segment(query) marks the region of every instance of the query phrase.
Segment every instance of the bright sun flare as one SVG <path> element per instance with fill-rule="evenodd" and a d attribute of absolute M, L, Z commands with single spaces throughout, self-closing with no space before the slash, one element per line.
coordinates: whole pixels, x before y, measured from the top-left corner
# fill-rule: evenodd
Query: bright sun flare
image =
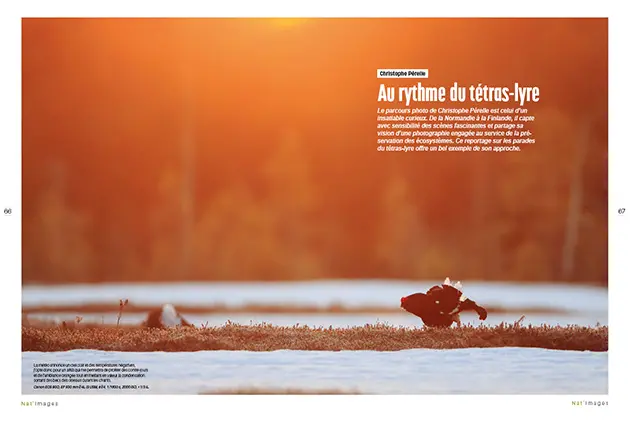
<path fill-rule="evenodd" d="M 291 28 L 296 26 L 299 25 L 304 22 L 308 18 L 273 18 L 271 20 L 273 24 L 279 27 L 286 28 Z"/>

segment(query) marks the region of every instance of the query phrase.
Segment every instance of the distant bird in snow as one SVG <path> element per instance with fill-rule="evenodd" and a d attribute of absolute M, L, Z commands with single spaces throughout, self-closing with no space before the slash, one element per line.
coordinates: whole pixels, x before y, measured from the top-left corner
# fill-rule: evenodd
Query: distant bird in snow
<path fill-rule="evenodd" d="M 163 306 L 149 312 L 147 319 L 143 322 L 143 326 L 150 328 L 165 328 L 181 326 L 189 327 L 193 327 L 193 325 L 184 319 L 178 311 L 170 304 L 164 304 Z"/>
<path fill-rule="evenodd" d="M 451 283 L 450 279 L 447 277 L 442 285 L 437 285 L 431 288 L 426 293 L 416 293 L 408 296 L 402 297 L 400 305 L 404 310 L 421 318 L 425 325 L 431 327 L 450 327 L 455 321 L 459 327 L 461 323 L 459 316 L 459 312 L 470 310 L 478 313 L 480 320 L 485 320 L 487 317 L 487 311 L 473 301 L 469 299 L 461 292 L 462 286 L 461 282 Z"/>

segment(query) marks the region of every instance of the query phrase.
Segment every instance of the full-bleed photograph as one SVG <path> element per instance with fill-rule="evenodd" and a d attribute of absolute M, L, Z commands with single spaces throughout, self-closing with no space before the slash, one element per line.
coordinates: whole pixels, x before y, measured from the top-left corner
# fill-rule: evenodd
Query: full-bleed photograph
<path fill-rule="evenodd" d="M 527 394 L 608 395 L 608 18 L 23 18 L 22 23 L 22 395 L 374 394 Z M 380 109 L 390 108 L 517 108 L 527 116 L 528 146 L 490 151 L 397 151 L 377 148 Z M 455 100 L 447 94 L 454 83 L 461 87 L 527 87 L 530 103 Z M 413 104 L 380 102 L 381 85 L 447 87 L 446 98 L 439 106 L 418 96 Z M 419 79 L 380 78 L 378 69 L 411 69 Z"/>

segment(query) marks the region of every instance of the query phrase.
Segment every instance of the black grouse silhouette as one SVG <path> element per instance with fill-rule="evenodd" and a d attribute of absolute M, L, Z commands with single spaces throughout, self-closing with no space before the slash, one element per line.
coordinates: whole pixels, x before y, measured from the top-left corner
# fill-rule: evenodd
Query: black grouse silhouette
<path fill-rule="evenodd" d="M 163 306 L 150 311 L 146 319 L 142 324 L 142 326 L 150 328 L 164 328 L 181 326 L 182 327 L 195 327 L 180 315 L 181 314 L 170 304 L 164 304 Z"/>
<path fill-rule="evenodd" d="M 455 322 L 460 325 L 459 313 L 463 311 L 476 311 L 481 321 L 487 319 L 487 311 L 482 307 L 462 294 L 460 281 L 452 285 L 448 276 L 442 285 L 438 285 L 431 288 L 426 293 L 417 293 L 401 298 L 401 307 L 408 312 L 421 318 L 425 325 L 431 327 L 449 327 Z"/>

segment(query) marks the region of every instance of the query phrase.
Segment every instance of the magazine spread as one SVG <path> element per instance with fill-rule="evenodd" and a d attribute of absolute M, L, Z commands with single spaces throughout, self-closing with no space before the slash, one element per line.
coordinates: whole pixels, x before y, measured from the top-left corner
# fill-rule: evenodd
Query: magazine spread
<path fill-rule="evenodd" d="M 625 216 L 625 203 L 609 207 L 609 21 L 607 17 L 544 18 L 290 17 L 22 17 L 21 21 L 21 203 L 3 204 L 6 220 L 21 214 L 21 406 L 61 407 L 65 401 L 118 396 L 280 395 L 313 394 L 450 396 L 547 395 L 567 410 L 607 408 L 609 401 L 609 222 Z"/>

